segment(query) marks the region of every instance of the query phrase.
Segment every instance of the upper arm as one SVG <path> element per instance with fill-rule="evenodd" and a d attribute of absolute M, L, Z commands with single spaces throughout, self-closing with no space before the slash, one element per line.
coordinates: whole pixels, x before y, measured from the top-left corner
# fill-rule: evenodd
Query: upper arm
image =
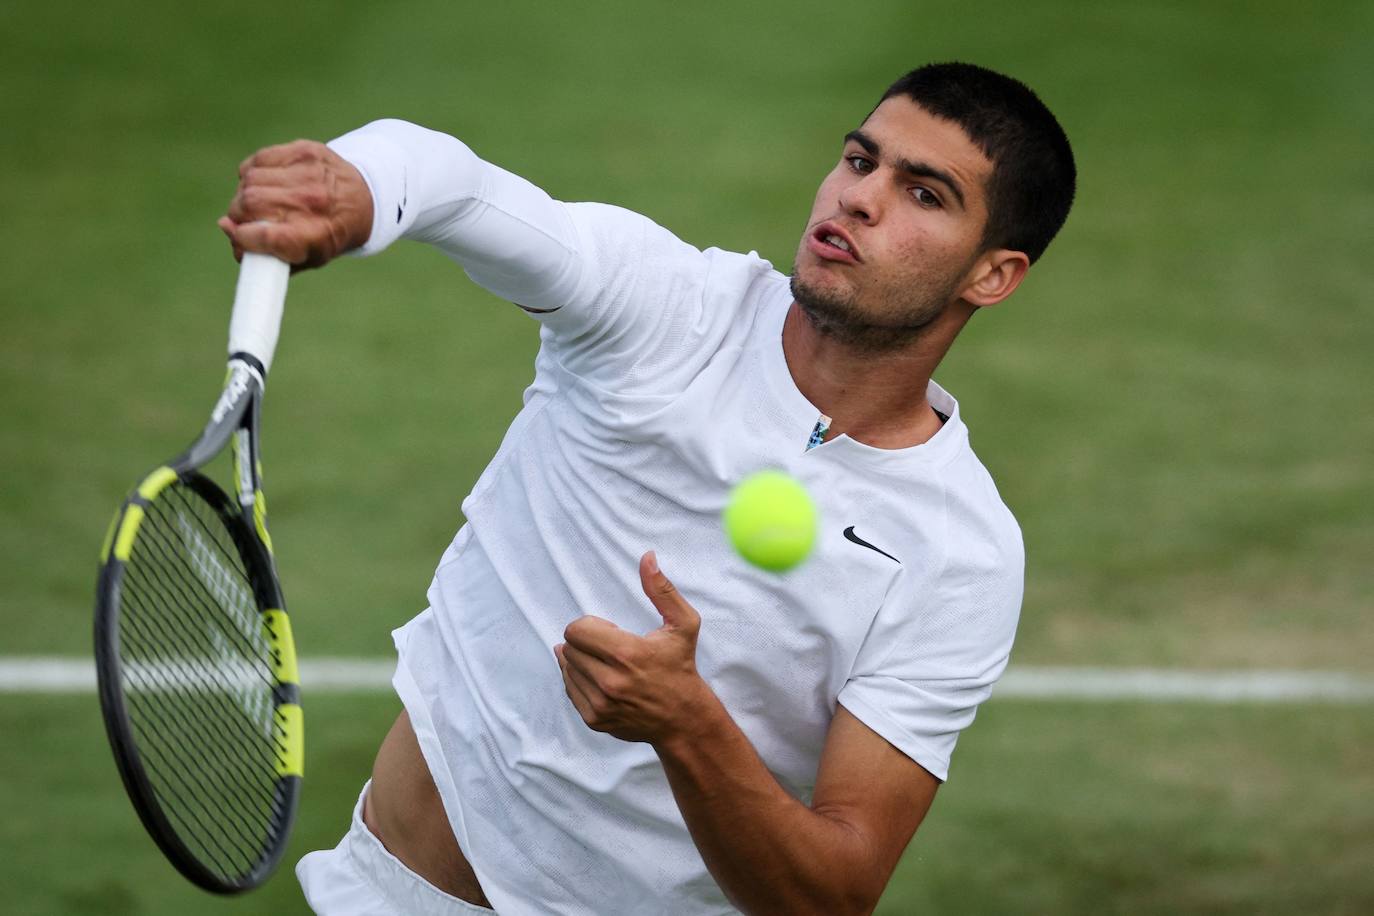
<path fill-rule="evenodd" d="M 433 245 L 462 266 L 472 280 L 498 296 L 516 303 L 546 327 L 544 337 L 564 369 L 606 392 L 667 397 L 679 393 L 730 330 L 752 282 L 772 269 L 760 257 L 703 252 L 639 213 L 605 204 L 561 202 L 525 179 L 483 160 L 457 138 L 401 121 L 383 119 L 334 140 L 328 145 L 360 171 L 373 197 L 374 224 L 362 254 L 378 253 L 400 237 Z"/>
<path fill-rule="evenodd" d="M 865 847 L 866 881 L 874 890 L 874 900 L 880 894 L 905 849 L 929 809 L 941 781 L 841 706 L 837 706 L 824 746 L 811 809 L 847 826 Z"/>

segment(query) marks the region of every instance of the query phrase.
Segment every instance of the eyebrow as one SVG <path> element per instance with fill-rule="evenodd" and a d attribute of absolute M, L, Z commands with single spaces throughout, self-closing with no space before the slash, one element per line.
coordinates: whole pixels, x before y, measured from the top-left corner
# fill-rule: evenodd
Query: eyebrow
<path fill-rule="evenodd" d="M 892 163 L 897 170 L 914 177 L 930 178 L 945 184 L 957 200 L 961 208 L 966 209 L 965 199 L 960 185 L 951 175 L 924 162 L 914 161 L 898 157 Z M 847 133 L 844 138 L 846 142 L 852 141 L 858 144 L 870 155 L 876 157 L 880 156 L 881 149 L 878 143 L 859 128 Z"/>

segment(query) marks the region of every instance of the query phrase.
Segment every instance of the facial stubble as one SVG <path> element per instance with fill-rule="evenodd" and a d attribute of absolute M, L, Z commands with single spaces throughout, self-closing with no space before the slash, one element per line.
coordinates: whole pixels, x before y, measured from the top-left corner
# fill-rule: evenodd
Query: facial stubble
<path fill-rule="evenodd" d="M 903 348 L 921 337 L 954 299 L 962 275 L 953 276 L 934 287 L 929 283 L 908 287 L 900 297 L 889 292 L 867 312 L 860 306 L 856 291 L 838 292 L 820 289 L 801 279 L 798 267 L 794 264 L 790 280 L 791 293 L 806 319 L 818 333 L 856 352 L 870 354 L 884 353 Z"/>

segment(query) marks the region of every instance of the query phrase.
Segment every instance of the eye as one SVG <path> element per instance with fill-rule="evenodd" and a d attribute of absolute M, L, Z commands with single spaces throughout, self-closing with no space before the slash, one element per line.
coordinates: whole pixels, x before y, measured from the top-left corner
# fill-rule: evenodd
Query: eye
<path fill-rule="evenodd" d="M 939 208 L 941 204 L 940 198 L 926 187 L 917 186 L 912 189 L 912 194 L 921 206 L 931 208 Z"/>
<path fill-rule="evenodd" d="M 859 174 L 866 174 L 872 171 L 873 163 L 864 156 L 856 154 L 852 154 L 845 157 L 845 160 L 853 171 Z"/>

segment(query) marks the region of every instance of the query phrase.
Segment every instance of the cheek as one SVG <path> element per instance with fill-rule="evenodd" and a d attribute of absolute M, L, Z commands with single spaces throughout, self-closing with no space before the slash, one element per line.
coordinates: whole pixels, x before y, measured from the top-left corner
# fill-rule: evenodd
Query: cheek
<path fill-rule="evenodd" d="M 930 214 L 926 218 L 913 220 L 905 232 L 898 253 L 899 258 L 915 272 L 926 273 L 944 273 L 965 262 L 974 247 L 951 222 L 940 218 L 938 214 Z"/>
<path fill-rule="evenodd" d="M 838 209 L 838 200 L 843 184 L 843 176 L 833 170 L 822 182 L 818 188 L 813 204 L 810 223 L 814 223 L 826 218 L 833 217 Z"/>

